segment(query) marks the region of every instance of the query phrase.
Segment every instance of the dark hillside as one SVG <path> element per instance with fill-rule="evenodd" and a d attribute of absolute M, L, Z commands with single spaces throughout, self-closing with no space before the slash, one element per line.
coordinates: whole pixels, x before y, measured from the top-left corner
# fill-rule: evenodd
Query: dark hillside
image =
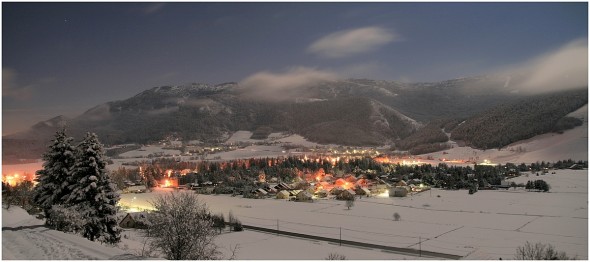
<path fill-rule="evenodd" d="M 505 146 L 511 143 L 545 133 L 554 131 L 561 126 L 572 126 L 570 121 L 564 118 L 567 114 L 588 103 L 587 94 L 587 89 L 582 90 L 566 91 L 551 94 L 539 95 L 528 98 L 522 99 L 516 102 L 506 104 L 469 118 L 452 131 L 451 139 L 465 141 L 467 145 L 481 149 L 498 148 Z"/>

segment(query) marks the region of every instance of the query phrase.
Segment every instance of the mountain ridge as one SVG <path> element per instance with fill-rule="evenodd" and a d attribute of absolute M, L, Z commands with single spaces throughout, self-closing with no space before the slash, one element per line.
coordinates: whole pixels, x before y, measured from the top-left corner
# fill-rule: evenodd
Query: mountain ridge
<path fill-rule="evenodd" d="M 529 96 L 513 92 L 515 80 L 508 87 L 506 78 L 489 76 L 478 76 L 430 83 L 410 83 L 365 79 L 351 79 L 319 82 L 290 91 L 291 97 L 287 100 L 262 100 L 246 96 L 248 89 L 235 82 L 212 84 L 193 83 L 184 85 L 152 87 L 126 99 L 108 102 L 93 107 L 76 117 L 69 119 L 62 116 L 39 122 L 27 131 L 3 137 L 3 139 L 39 140 L 41 144 L 49 141 L 55 130 L 65 125 L 71 135 L 77 137 L 88 131 L 96 132 L 104 144 L 137 143 L 146 143 L 158 141 L 165 137 L 173 136 L 186 140 L 197 140 L 213 142 L 220 142 L 225 134 L 241 130 L 253 131 L 259 128 L 269 128 L 274 132 L 287 132 L 300 134 L 311 141 L 325 144 L 332 143 L 347 145 L 401 145 L 404 150 L 410 145 L 424 146 L 420 138 L 426 134 L 439 134 L 433 131 L 425 132 L 421 135 L 411 137 L 412 143 L 403 141 L 433 121 L 474 119 L 495 107 L 528 99 Z M 14 155 L 15 148 L 9 144 L 3 148 L 6 153 Z M 576 103 L 588 102 L 586 97 Z M 424 137 L 424 141 L 439 141 L 430 139 Z"/>

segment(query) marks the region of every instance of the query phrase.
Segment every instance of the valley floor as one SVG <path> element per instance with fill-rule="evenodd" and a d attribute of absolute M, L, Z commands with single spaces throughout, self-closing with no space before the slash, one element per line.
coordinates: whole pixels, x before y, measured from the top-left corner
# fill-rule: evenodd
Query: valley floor
<path fill-rule="evenodd" d="M 513 180 L 518 183 L 539 179 L 547 181 L 553 189 L 548 193 L 530 192 L 520 189 L 481 191 L 469 196 L 466 190 L 451 191 L 435 189 L 403 198 L 386 198 L 374 197 L 358 199 L 350 210 L 345 207 L 344 202 L 335 200 L 317 200 L 313 203 L 304 203 L 273 199 L 247 199 L 222 195 L 198 195 L 214 213 L 223 212 L 226 218 L 230 210 L 243 224 L 294 232 L 341 239 L 398 247 L 419 248 L 425 250 L 458 255 L 470 259 L 512 259 L 518 246 L 524 245 L 526 241 L 548 243 L 572 256 L 582 259 L 588 259 L 588 178 L 586 170 L 557 170 L 555 174 L 521 176 Z M 42 221 L 34 218 L 18 207 L 12 207 L 8 211 L 3 208 L 2 259 L 130 259 L 140 254 L 144 238 L 138 230 L 124 230 L 122 241 L 116 248 L 89 241 L 81 237 L 43 228 Z M 232 256 L 231 250 L 237 247 L 235 259 L 307 259 L 322 260 L 332 253 L 344 255 L 349 259 L 419 259 L 419 257 L 396 254 L 377 249 L 343 246 L 332 243 L 275 235 L 248 230 L 241 232 L 224 233 L 216 240 L 225 259 Z M 170 189 L 160 189 L 150 193 L 122 195 L 121 205 L 147 207 L 155 195 L 169 193 Z M 396 211 L 401 217 L 401 221 L 394 221 L 392 216 Z"/>
<path fill-rule="evenodd" d="M 256 226 L 327 237 L 344 239 L 397 247 L 419 248 L 419 240 L 423 250 L 459 255 L 471 259 L 512 259 L 518 246 L 524 245 L 527 241 L 553 244 L 556 248 L 580 259 L 588 259 L 588 179 L 586 170 L 557 170 L 555 174 L 521 176 L 513 180 L 518 183 L 539 179 L 547 181 L 552 188 L 550 193 L 531 192 L 521 189 L 480 191 L 470 196 L 465 189 L 454 191 L 435 189 L 403 198 L 383 198 L 375 197 L 358 199 L 349 211 L 341 200 L 317 200 L 313 203 L 304 203 L 273 199 L 247 199 L 225 195 L 200 195 L 214 213 L 223 212 L 226 217 L 230 210 L 246 225 Z M 295 253 L 291 256 L 280 256 L 286 253 L 277 249 L 269 249 L 263 253 L 251 252 L 244 248 L 237 259 L 307 259 L 306 251 Z M 158 190 L 150 193 L 122 195 L 122 205 L 142 207 L 149 207 L 149 202 L 156 194 L 164 194 L 171 190 Z M 234 240 L 233 233 L 222 237 L 228 247 L 236 244 L 246 247 L 257 241 L 255 237 Z M 392 216 L 396 211 L 401 217 L 401 221 L 394 221 Z M 373 259 L 369 256 L 357 259 Z"/>

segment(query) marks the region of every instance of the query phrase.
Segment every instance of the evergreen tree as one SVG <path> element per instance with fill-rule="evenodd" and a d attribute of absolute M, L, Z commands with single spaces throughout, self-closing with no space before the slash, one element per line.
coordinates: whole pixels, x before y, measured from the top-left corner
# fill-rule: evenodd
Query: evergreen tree
<path fill-rule="evenodd" d="M 70 189 L 73 191 L 68 200 L 68 205 L 74 206 L 83 217 L 88 218 L 82 230 L 83 236 L 92 241 L 98 240 L 102 242 L 111 243 L 117 243 L 120 239 L 120 229 L 117 224 L 116 215 L 117 209 L 116 205 L 120 198 L 119 194 L 116 191 L 116 185 L 112 183 L 106 172 L 106 164 L 103 147 L 94 133 L 87 133 L 85 139 L 76 147 L 76 163 L 73 170 Z"/>
<path fill-rule="evenodd" d="M 60 131 L 56 132 L 55 138 L 52 145 L 50 145 L 48 150 L 43 156 L 44 163 L 42 170 L 37 171 L 37 176 L 36 181 L 38 182 L 34 189 L 33 196 L 33 202 L 37 205 L 41 207 L 44 213 L 45 217 L 48 217 L 49 211 L 53 205 L 58 205 L 63 204 L 70 192 L 69 186 L 68 182 L 75 162 L 75 149 L 72 144 L 73 138 L 67 136 L 64 128 Z"/>

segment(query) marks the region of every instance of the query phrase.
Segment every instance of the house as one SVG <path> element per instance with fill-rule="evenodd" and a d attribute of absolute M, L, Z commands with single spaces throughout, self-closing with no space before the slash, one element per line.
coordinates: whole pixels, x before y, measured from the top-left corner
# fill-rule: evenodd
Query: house
<path fill-rule="evenodd" d="M 296 196 L 296 201 L 304 202 L 311 201 L 312 201 L 312 194 L 307 191 L 300 191 Z"/>
<path fill-rule="evenodd" d="M 341 186 L 337 186 L 331 189 L 333 190 L 330 190 L 330 194 L 335 195 L 339 195 L 343 190 L 344 192 L 344 188 L 340 187 Z"/>
<path fill-rule="evenodd" d="M 396 187 L 401 187 L 409 185 L 404 181 L 402 180 L 396 183 L 395 184 Z"/>
<path fill-rule="evenodd" d="M 147 189 L 145 185 L 140 185 L 136 186 L 130 186 L 123 190 L 126 193 L 144 193 L 148 190 Z"/>
<path fill-rule="evenodd" d="M 337 197 L 338 200 L 345 200 L 354 199 L 356 194 L 355 192 L 350 189 L 349 189 L 341 192 Z"/>
<path fill-rule="evenodd" d="M 290 193 L 288 191 L 284 190 L 281 190 L 283 191 L 279 191 L 276 195 L 276 198 L 279 199 L 289 199 Z"/>
<path fill-rule="evenodd" d="M 205 186 L 207 187 L 202 187 L 200 191 L 201 194 L 212 194 L 214 191 L 215 187 L 211 186 Z"/>
<path fill-rule="evenodd" d="M 355 192 L 358 195 L 362 195 L 369 196 L 371 193 L 369 189 L 364 187 L 360 187 L 356 189 Z"/>
<path fill-rule="evenodd" d="M 385 184 L 372 184 L 369 188 L 370 191 L 374 194 L 380 194 L 384 192 L 388 189 L 388 186 Z"/>
<path fill-rule="evenodd" d="M 348 182 L 353 183 L 353 184 L 356 183 L 357 180 L 356 177 L 350 174 L 349 174 L 345 176 L 344 175 L 344 180 Z"/>
<path fill-rule="evenodd" d="M 329 193 L 328 191 L 324 189 L 321 189 L 317 191 L 316 190 L 315 195 L 318 197 L 323 198 L 327 197 Z"/>
<path fill-rule="evenodd" d="M 322 189 L 329 190 L 333 187 L 330 183 L 326 182 L 318 182 L 320 183 L 316 183 L 315 188 L 319 190 Z"/>
<path fill-rule="evenodd" d="M 367 187 L 371 184 L 369 180 L 364 178 L 360 178 L 362 179 L 358 179 L 355 184 L 358 187 Z"/>
<path fill-rule="evenodd" d="M 334 178 L 332 175 L 328 174 L 324 176 L 321 181 L 326 182 L 331 182 L 335 179 Z"/>
<path fill-rule="evenodd" d="M 273 187 L 269 188 L 264 188 L 266 192 L 267 191 L 269 195 L 276 195 L 278 191 Z"/>
<path fill-rule="evenodd" d="M 417 185 L 421 184 L 422 182 L 422 180 L 420 179 L 411 179 L 408 184 Z"/>
<path fill-rule="evenodd" d="M 283 182 L 279 183 L 279 184 L 275 186 L 275 188 L 277 191 L 286 190 L 293 190 L 293 188 L 287 184 Z"/>
<path fill-rule="evenodd" d="M 266 190 L 259 188 L 254 190 L 253 189 L 252 193 L 257 196 L 255 197 L 262 198 L 268 195 L 268 192 Z"/>
<path fill-rule="evenodd" d="M 389 190 L 389 196 L 392 197 L 404 197 L 412 190 L 408 187 L 407 186 L 403 187 L 395 187 Z"/>
<path fill-rule="evenodd" d="M 577 170 L 584 168 L 582 166 L 577 164 L 574 164 L 569 167 L 568 168 L 568 169 Z"/>
<path fill-rule="evenodd" d="M 138 228 L 145 229 L 149 225 L 149 221 L 147 219 L 147 215 L 149 215 L 145 212 L 136 212 L 132 213 L 127 213 L 127 215 L 119 222 L 119 226 L 122 228 Z"/>
<path fill-rule="evenodd" d="M 343 187 L 348 184 L 350 184 L 347 181 L 341 178 L 337 179 L 334 183 L 336 186 L 340 186 Z"/>

